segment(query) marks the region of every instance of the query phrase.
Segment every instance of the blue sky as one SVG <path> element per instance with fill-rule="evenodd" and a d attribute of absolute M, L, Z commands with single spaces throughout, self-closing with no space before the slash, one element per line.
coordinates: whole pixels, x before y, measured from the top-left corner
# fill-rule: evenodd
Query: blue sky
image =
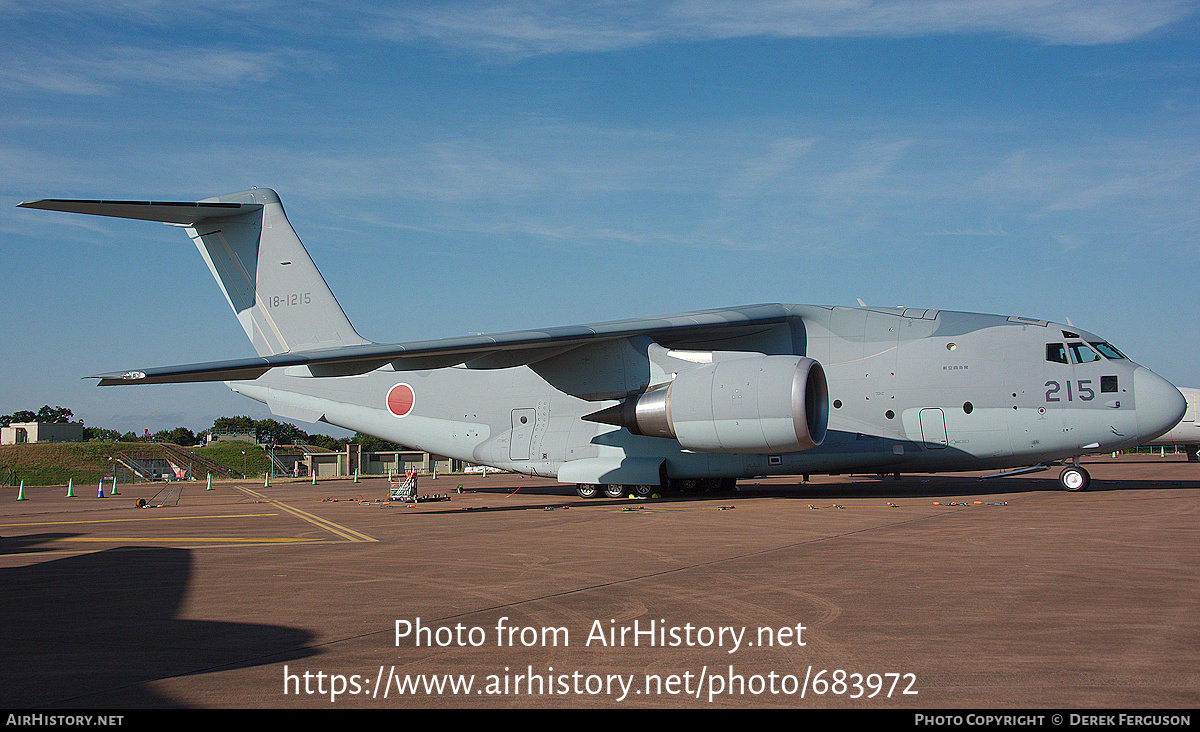
<path fill-rule="evenodd" d="M 270 2 L 0 3 L 0 201 L 0 283 L 5 295 L 0 413 L 62 404 L 90 425 L 124 430 L 209 427 L 217 415 L 270 416 L 266 408 L 215 385 L 98 388 L 81 376 L 113 370 L 253 355 L 248 342 L 193 246 L 180 230 L 161 225 L 15 209 L 20 200 L 50 197 L 192 200 L 260 185 L 278 190 L 292 222 L 361 335 L 383 342 L 551 326 L 762 302 L 931 307 L 1074 321 L 1180 386 L 1200 386 L 1200 330 L 1195 326 L 1200 268 L 1200 9 L 1196 2 L 1091 0 L 728 2 L 449 2 L 325 4 Z"/>

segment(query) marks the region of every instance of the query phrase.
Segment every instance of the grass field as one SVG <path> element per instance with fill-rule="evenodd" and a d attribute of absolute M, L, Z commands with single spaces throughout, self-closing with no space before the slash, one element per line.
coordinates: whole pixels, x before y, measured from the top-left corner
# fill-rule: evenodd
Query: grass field
<path fill-rule="evenodd" d="M 0 446 L 0 483 L 15 485 L 22 481 L 29 486 L 41 486 L 66 485 L 70 479 L 77 485 L 95 484 L 104 476 L 111 474 L 109 458 L 118 453 L 138 447 L 139 443 L 124 443 L 95 441 L 79 443 L 50 443 Z M 262 475 L 267 469 L 268 459 L 264 449 L 249 443 L 237 442 L 223 442 L 210 447 L 196 448 L 195 452 L 238 471 L 251 475 Z M 243 449 L 246 457 L 243 463 Z"/>

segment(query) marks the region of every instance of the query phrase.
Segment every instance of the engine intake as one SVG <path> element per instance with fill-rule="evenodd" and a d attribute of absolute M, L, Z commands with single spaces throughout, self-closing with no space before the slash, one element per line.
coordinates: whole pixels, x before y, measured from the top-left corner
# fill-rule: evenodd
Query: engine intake
<path fill-rule="evenodd" d="M 677 374 L 673 381 L 653 387 L 620 405 L 589 416 L 594 421 L 618 424 L 639 435 L 677 439 L 685 448 L 702 452 L 747 453 L 803 451 L 818 446 L 824 439 L 828 423 L 828 389 L 822 366 L 813 359 L 795 356 L 750 356 L 720 361 Z"/>

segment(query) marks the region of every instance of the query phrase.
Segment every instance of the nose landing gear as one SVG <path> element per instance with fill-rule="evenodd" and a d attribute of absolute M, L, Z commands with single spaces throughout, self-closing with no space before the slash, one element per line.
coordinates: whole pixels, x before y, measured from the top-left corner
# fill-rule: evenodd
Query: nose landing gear
<path fill-rule="evenodd" d="M 1066 466 L 1060 473 L 1059 480 L 1064 489 L 1068 491 L 1077 492 L 1086 490 L 1090 484 L 1090 475 L 1087 470 L 1082 468 L 1077 464 Z"/>

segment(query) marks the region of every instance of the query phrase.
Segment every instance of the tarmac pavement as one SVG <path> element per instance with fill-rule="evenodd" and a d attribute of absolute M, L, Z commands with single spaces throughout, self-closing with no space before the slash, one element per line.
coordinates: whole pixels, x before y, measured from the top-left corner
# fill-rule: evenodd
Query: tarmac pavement
<path fill-rule="evenodd" d="M 95 488 L 28 488 L 18 503 L 15 487 L 0 493 L 0 585 L 3 589 L 4 630 L 0 637 L 0 705 L 8 709 L 267 708 L 572 708 L 1194 709 L 1200 699 L 1200 564 L 1197 560 L 1200 468 L 1177 455 L 1084 459 L 1093 481 L 1085 493 L 1058 491 L 1055 471 L 980 481 L 979 475 L 822 476 L 741 481 L 739 493 L 640 500 L 579 499 L 570 486 L 509 474 L 421 478 L 422 494 L 448 494 L 449 501 L 389 503 L 387 480 L 272 483 L 182 483 L 155 497 L 162 484 L 122 485 L 118 496 L 95 497 Z M 138 497 L 163 506 L 136 509 Z"/>

